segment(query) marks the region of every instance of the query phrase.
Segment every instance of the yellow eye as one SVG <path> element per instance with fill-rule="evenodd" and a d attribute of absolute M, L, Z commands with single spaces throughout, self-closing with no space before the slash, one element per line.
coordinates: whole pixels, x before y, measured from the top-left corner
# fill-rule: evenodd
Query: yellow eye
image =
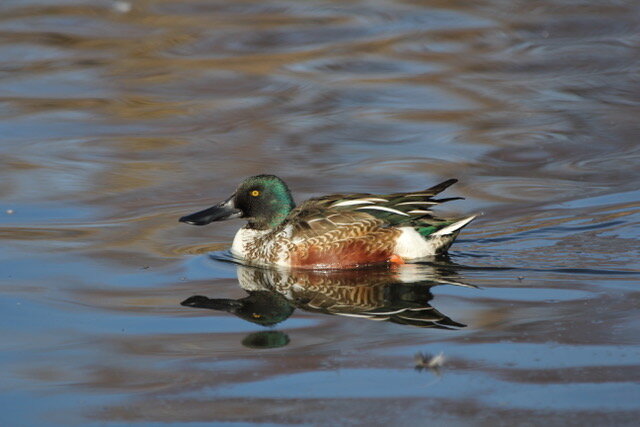
<path fill-rule="evenodd" d="M 260 191 L 256 190 L 254 190 L 250 192 L 250 195 L 256 197 L 260 195 L 261 194 Z"/>

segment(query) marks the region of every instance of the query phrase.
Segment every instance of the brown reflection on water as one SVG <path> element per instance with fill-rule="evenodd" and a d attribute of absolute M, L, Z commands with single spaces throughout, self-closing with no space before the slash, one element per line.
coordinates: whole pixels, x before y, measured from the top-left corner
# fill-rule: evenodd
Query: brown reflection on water
<path fill-rule="evenodd" d="M 266 420 L 276 420 L 286 424 L 309 423 L 328 424 L 335 423 L 335 414 L 341 414 L 343 424 L 374 423 L 410 423 L 418 419 L 428 419 L 433 422 L 449 422 L 454 419 L 469 423 L 483 422 L 488 424 L 515 423 L 535 416 L 537 422 L 554 424 L 557 420 L 557 414 L 543 414 L 539 416 L 535 411 L 525 410 L 507 410 L 500 408 L 489 411 L 469 401 L 461 401 L 454 404 L 436 398 L 427 402 L 419 398 L 397 399 L 336 399 L 332 398 L 288 400 L 276 399 L 236 399 L 208 400 L 163 403 L 160 411 L 157 402 L 139 406 L 134 410 L 132 406 L 124 407 L 114 411 L 104 410 L 101 417 L 123 421 L 134 421 L 160 419 L 175 422 L 203 422 L 219 418 L 234 422 L 249 422 L 260 423 Z M 634 416 L 635 412 L 622 412 L 606 415 L 596 412 L 584 412 L 577 418 L 579 422 L 608 423 L 625 423 Z M 379 413 L 381 407 L 396 407 L 398 414 L 388 415 Z M 246 407 L 251 407 L 251 414 L 247 414 Z"/>
<path fill-rule="evenodd" d="M 638 53 L 639 5 L 631 1 L 372 1 L 334 2 L 190 0 L 90 1 L 4 0 L 0 5 L 0 310 L 3 314 L 0 399 L 4 402 L 0 425 L 40 425 L 44 423 L 225 421 L 320 424 L 408 423 L 428 419 L 440 424 L 520 424 L 526 422 L 630 425 L 640 415 L 637 401 L 640 207 Z M 245 176 L 273 172 L 289 182 L 297 200 L 333 192 L 391 192 L 420 189 L 453 176 L 461 180 L 451 195 L 467 197 L 447 209 L 484 214 L 459 237 L 447 265 L 461 282 L 479 286 L 479 291 L 441 285 L 433 290 L 436 308 L 467 327 L 452 332 L 299 311 L 269 330 L 222 313 L 180 307 L 180 301 L 197 294 L 233 300 L 243 299 L 234 268 L 205 254 L 227 249 L 239 222 L 200 228 L 180 226 L 177 217 L 229 194 Z M 412 370 L 415 352 L 443 353 L 447 359 L 440 377 Z M 243 346 L 243 339 L 262 331 L 283 333 L 290 341 L 283 347 L 257 350 Z"/>

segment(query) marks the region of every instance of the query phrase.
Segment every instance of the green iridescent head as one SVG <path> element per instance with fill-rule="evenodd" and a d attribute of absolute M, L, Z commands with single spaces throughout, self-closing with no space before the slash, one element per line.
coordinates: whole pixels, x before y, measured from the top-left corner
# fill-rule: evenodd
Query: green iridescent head
<path fill-rule="evenodd" d="M 204 225 L 211 222 L 234 218 L 243 218 L 248 220 L 250 228 L 262 230 L 275 227 L 282 223 L 291 210 L 295 207 L 290 191 L 284 182 L 279 178 L 273 175 L 257 175 L 247 179 L 240 185 L 232 196 L 223 202 L 205 210 L 180 218 L 180 221 L 194 225 Z"/>
<path fill-rule="evenodd" d="M 236 190 L 234 203 L 235 207 L 243 212 L 242 217 L 248 219 L 251 228 L 260 229 L 273 228 L 281 223 L 295 206 L 290 192 L 286 184 L 279 178 L 273 175 L 259 175 L 247 179 Z"/>

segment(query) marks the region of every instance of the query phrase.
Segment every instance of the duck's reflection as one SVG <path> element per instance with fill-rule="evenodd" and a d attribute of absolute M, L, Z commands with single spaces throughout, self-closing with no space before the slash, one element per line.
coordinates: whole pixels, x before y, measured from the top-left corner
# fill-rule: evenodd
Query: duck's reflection
<path fill-rule="evenodd" d="M 454 329 L 466 326 L 441 313 L 429 303 L 433 300 L 432 287 L 445 284 L 470 287 L 452 279 L 453 272 L 442 269 L 427 268 L 417 265 L 408 265 L 398 269 L 329 271 L 273 270 L 238 266 L 238 278 L 241 287 L 249 294 L 241 299 L 208 298 L 200 295 L 192 296 L 181 303 L 185 306 L 225 311 L 250 322 L 265 326 L 273 326 L 289 318 L 296 308 L 314 312 L 388 322 L 425 328 Z M 248 336 L 242 343 L 251 348 L 272 348 L 286 345 L 290 340 L 286 334 L 276 331 L 263 331 Z"/>

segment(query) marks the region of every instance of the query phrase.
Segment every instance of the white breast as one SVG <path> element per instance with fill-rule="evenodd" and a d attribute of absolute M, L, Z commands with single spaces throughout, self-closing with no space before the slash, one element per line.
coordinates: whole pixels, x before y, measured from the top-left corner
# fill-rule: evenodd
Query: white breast
<path fill-rule="evenodd" d="M 234 238 L 231 249 L 232 254 L 240 258 L 245 258 L 247 253 L 247 243 L 252 241 L 266 234 L 267 230 L 256 230 L 242 227 L 244 228 L 239 229 Z"/>
<path fill-rule="evenodd" d="M 277 231 L 267 230 L 256 230 L 248 228 L 241 228 L 236 234 L 231 249 L 232 254 L 237 257 L 259 264 L 263 263 L 286 265 L 289 254 L 285 249 L 290 237 L 292 231 L 292 227 L 288 226 Z M 272 255 L 275 250 L 278 255 L 277 259 L 273 260 Z"/>

